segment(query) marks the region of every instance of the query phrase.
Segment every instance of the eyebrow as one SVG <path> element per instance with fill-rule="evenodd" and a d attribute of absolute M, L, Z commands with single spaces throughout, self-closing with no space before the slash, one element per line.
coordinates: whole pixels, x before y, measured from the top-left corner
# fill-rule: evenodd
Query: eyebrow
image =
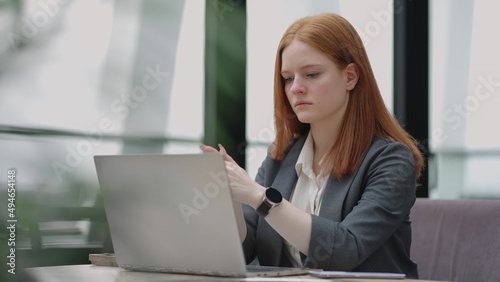
<path fill-rule="evenodd" d="M 322 64 L 318 63 L 314 63 L 312 64 L 307 64 L 300 67 L 300 70 L 306 69 L 312 67 L 322 66 Z M 282 74 L 287 72 L 291 72 L 290 71 L 285 69 L 281 69 L 280 73 L 282 73 Z"/>

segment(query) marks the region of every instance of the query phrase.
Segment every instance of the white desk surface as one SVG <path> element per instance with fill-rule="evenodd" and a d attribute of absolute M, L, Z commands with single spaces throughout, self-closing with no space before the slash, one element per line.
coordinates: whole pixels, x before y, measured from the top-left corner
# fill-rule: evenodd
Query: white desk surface
<path fill-rule="evenodd" d="M 25 269 L 28 274 L 38 282 L 121 282 L 140 281 L 149 282 L 172 281 L 271 281 L 342 281 L 365 282 L 386 282 L 411 281 L 426 282 L 423 280 L 417 280 L 407 279 L 403 280 L 395 279 L 339 279 L 333 280 L 317 278 L 306 276 L 271 277 L 249 278 L 227 278 L 200 276 L 157 273 L 135 272 L 122 269 L 118 267 L 89 265 L 77 265 L 63 266 L 43 267 L 29 268 Z"/>

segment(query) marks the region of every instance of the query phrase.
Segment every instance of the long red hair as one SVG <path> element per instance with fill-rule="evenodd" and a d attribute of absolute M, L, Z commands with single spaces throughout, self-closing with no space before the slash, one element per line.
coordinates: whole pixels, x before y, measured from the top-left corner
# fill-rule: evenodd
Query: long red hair
<path fill-rule="evenodd" d="M 299 40 L 319 50 L 328 56 L 341 69 L 345 69 L 349 63 L 355 63 L 359 70 L 359 78 L 357 84 L 351 91 L 346 111 L 341 124 L 337 139 L 327 153 L 325 160 L 326 167 L 332 168 L 331 174 L 338 178 L 351 173 L 358 167 L 375 136 L 384 137 L 403 143 L 411 150 L 416 163 L 417 177 L 420 176 L 424 165 L 424 161 L 416 140 L 405 131 L 387 109 L 382 98 L 361 39 L 351 24 L 341 16 L 330 13 L 324 13 L 319 15 L 304 18 L 297 21 L 288 28 L 280 41 L 276 56 L 274 84 L 274 107 L 276 130 L 276 138 L 270 155 L 275 159 L 282 159 L 289 144 L 293 139 L 308 133 L 309 125 L 300 122 L 290 106 L 284 90 L 284 82 L 281 75 L 282 57 L 283 50 L 295 40 Z"/>

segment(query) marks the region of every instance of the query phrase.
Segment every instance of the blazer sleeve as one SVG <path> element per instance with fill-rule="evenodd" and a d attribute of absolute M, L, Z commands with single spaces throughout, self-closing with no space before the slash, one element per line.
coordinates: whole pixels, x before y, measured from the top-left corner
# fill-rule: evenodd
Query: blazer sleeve
<path fill-rule="evenodd" d="M 340 222 L 324 217 L 312 215 L 312 230 L 308 256 L 306 262 L 306 267 L 341 270 L 352 270 L 361 264 L 375 252 L 382 248 L 398 250 L 398 247 L 387 247 L 388 244 L 395 244 L 402 241 L 411 241 L 411 230 L 409 226 L 409 211 L 415 201 L 416 173 L 414 158 L 410 150 L 403 144 L 382 139 L 382 145 L 372 146 L 358 168 L 350 186 L 343 204 L 342 210 L 344 214 Z M 323 199 L 322 205 L 329 205 L 328 199 Z M 349 197 L 353 192 L 356 196 Z"/>
<path fill-rule="evenodd" d="M 243 212 L 247 227 L 247 234 L 243 243 L 243 248 L 247 264 L 251 262 L 255 259 L 256 255 L 256 245 L 257 229 L 258 225 L 259 217 L 253 208 L 247 205 L 243 205 Z M 272 159 L 270 156 L 267 156 L 258 170 L 255 180 L 257 183 L 265 187 L 270 186 L 269 180 L 271 181 L 270 175 L 274 173 L 273 171 L 277 169 L 277 161 Z"/>

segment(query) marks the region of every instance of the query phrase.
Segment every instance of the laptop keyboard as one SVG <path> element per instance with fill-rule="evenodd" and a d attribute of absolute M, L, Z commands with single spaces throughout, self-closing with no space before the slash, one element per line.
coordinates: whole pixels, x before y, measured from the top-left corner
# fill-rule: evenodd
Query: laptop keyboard
<path fill-rule="evenodd" d="M 298 273 L 300 272 L 303 273 L 307 273 L 307 271 L 302 270 L 304 269 L 289 267 L 283 267 L 267 266 L 251 265 L 247 265 L 247 271 L 250 272 L 276 272 L 280 273 L 280 272 L 293 270 Z"/>

